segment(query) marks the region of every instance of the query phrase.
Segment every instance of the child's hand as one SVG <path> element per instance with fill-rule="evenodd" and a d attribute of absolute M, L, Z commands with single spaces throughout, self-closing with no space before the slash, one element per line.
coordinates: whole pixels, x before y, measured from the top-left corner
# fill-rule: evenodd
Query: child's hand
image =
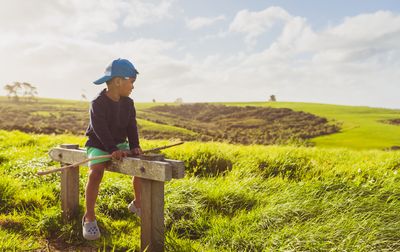
<path fill-rule="evenodd" d="M 141 149 L 142 148 L 135 148 L 131 150 L 131 154 L 135 156 L 139 155 L 143 153 Z"/>
<path fill-rule="evenodd" d="M 111 154 L 113 159 L 115 159 L 119 160 L 123 158 L 123 157 L 127 157 L 128 155 L 129 154 L 125 151 L 121 150 L 116 150 L 118 151 L 115 151 Z"/>

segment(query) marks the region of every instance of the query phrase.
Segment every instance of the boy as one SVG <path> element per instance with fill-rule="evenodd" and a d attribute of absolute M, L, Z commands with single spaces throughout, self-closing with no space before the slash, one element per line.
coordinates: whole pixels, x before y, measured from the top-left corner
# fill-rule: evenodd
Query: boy
<path fill-rule="evenodd" d="M 116 59 L 106 69 L 103 77 L 93 82 L 98 85 L 106 82 L 107 86 L 91 103 L 90 116 L 90 122 L 86 133 L 88 139 L 85 145 L 87 149 L 88 158 L 104 155 L 111 154 L 113 158 L 119 160 L 129 154 L 138 155 L 142 153 L 140 146 L 136 121 L 136 113 L 132 99 L 128 97 L 134 88 L 133 83 L 135 82 L 138 72 L 132 63 L 125 59 Z M 110 159 L 100 159 L 89 162 L 90 171 L 85 193 L 86 205 L 86 211 L 82 219 L 83 233 L 84 239 L 93 240 L 100 238 L 100 232 L 96 220 L 94 208 L 99 190 L 99 186 L 103 176 L 105 168 L 111 164 Z M 135 193 L 135 200 L 130 203 L 128 207 L 130 211 L 135 213 L 140 217 L 141 213 L 140 208 L 140 180 L 134 177 L 133 182 Z M 129 143 L 125 140 L 128 138 Z"/>

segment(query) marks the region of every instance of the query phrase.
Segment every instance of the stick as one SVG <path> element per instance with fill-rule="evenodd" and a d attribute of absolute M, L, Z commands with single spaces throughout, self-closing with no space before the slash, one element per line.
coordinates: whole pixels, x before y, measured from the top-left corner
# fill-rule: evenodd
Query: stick
<path fill-rule="evenodd" d="M 144 153 L 142 154 L 154 151 L 156 151 L 172 147 L 183 144 L 185 142 L 180 142 L 173 144 L 164 146 L 151 149 L 142 151 Z"/>
<path fill-rule="evenodd" d="M 99 159 L 104 158 L 110 158 L 112 157 L 111 153 L 110 155 L 105 155 L 89 158 L 86 159 L 82 161 L 72 164 L 58 168 L 53 169 L 45 171 L 40 171 L 36 173 L 39 175 L 44 175 L 55 172 L 61 171 L 69 168 L 74 167 L 79 165 L 90 161 Z"/>
<path fill-rule="evenodd" d="M 39 175 L 44 175 L 60 171 L 73 167 L 78 166 L 81 164 L 94 160 L 100 159 L 103 158 L 111 158 L 112 156 L 110 153 L 109 155 L 105 155 L 89 158 L 79 162 L 58 168 L 52 169 L 45 171 L 40 171 L 36 173 Z M 156 151 L 168 148 L 179 145 L 183 144 L 185 142 L 181 142 L 174 144 L 156 148 L 146 150 L 142 151 L 144 153 L 142 154 L 154 151 Z"/>

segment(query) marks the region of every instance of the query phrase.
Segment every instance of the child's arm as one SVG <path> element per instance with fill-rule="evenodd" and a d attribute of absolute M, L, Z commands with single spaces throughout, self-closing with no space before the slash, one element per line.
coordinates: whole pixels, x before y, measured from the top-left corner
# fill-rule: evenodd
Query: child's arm
<path fill-rule="evenodd" d="M 129 143 L 132 154 L 137 155 L 141 154 L 141 150 L 139 142 L 139 137 L 137 124 L 136 117 L 136 111 L 133 103 L 132 101 L 131 108 L 129 115 L 129 120 L 128 124 L 127 133 Z"/>

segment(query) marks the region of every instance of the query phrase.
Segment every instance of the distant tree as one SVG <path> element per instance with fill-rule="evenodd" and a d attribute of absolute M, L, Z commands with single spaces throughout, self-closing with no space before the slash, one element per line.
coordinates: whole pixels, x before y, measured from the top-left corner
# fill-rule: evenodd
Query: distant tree
<path fill-rule="evenodd" d="M 184 103 L 183 102 L 183 99 L 179 97 L 179 99 L 178 97 L 175 101 L 175 103 L 180 104 Z"/>
<path fill-rule="evenodd" d="M 275 102 L 276 100 L 276 96 L 275 95 L 271 95 L 269 101 L 271 102 Z"/>
<path fill-rule="evenodd" d="M 5 85 L 4 88 L 6 90 L 8 99 L 12 99 L 16 102 L 19 102 L 20 98 L 20 96 L 25 98 L 26 101 L 30 101 L 35 100 L 37 93 L 38 95 L 37 89 L 36 87 L 28 83 L 24 82 L 23 83 L 19 82 L 13 82 L 15 83 Z"/>
<path fill-rule="evenodd" d="M 32 101 L 36 100 L 36 95 L 38 94 L 37 89 L 36 87 L 28 83 L 24 82 L 22 84 L 21 82 L 22 95 L 25 99 L 27 101 Z"/>
<path fill-rule="evenodd" d="M 17 82 L 15 82 L 11 84 L 8 84 L 3 88 L 8 92 L 7 96 L 8 98 L 14 100 L 12 101 L 18 102 L 19 100 L 19 95 L 21 88 L 21 83 Z"/>
<path fill-rule="evenodd" d="M 155 103 L 156 103 L 156 101 L 153 97 L 152 102 Z"/>
<path fill-rule="evenodd" d="M 4 86 L 4 90 L 8 93 L 7 94 L 8 99 L 10 99 L 16 96 L 17 96 L 16 91 L 14 86 L 10 84 L 8 84 Z"/>

